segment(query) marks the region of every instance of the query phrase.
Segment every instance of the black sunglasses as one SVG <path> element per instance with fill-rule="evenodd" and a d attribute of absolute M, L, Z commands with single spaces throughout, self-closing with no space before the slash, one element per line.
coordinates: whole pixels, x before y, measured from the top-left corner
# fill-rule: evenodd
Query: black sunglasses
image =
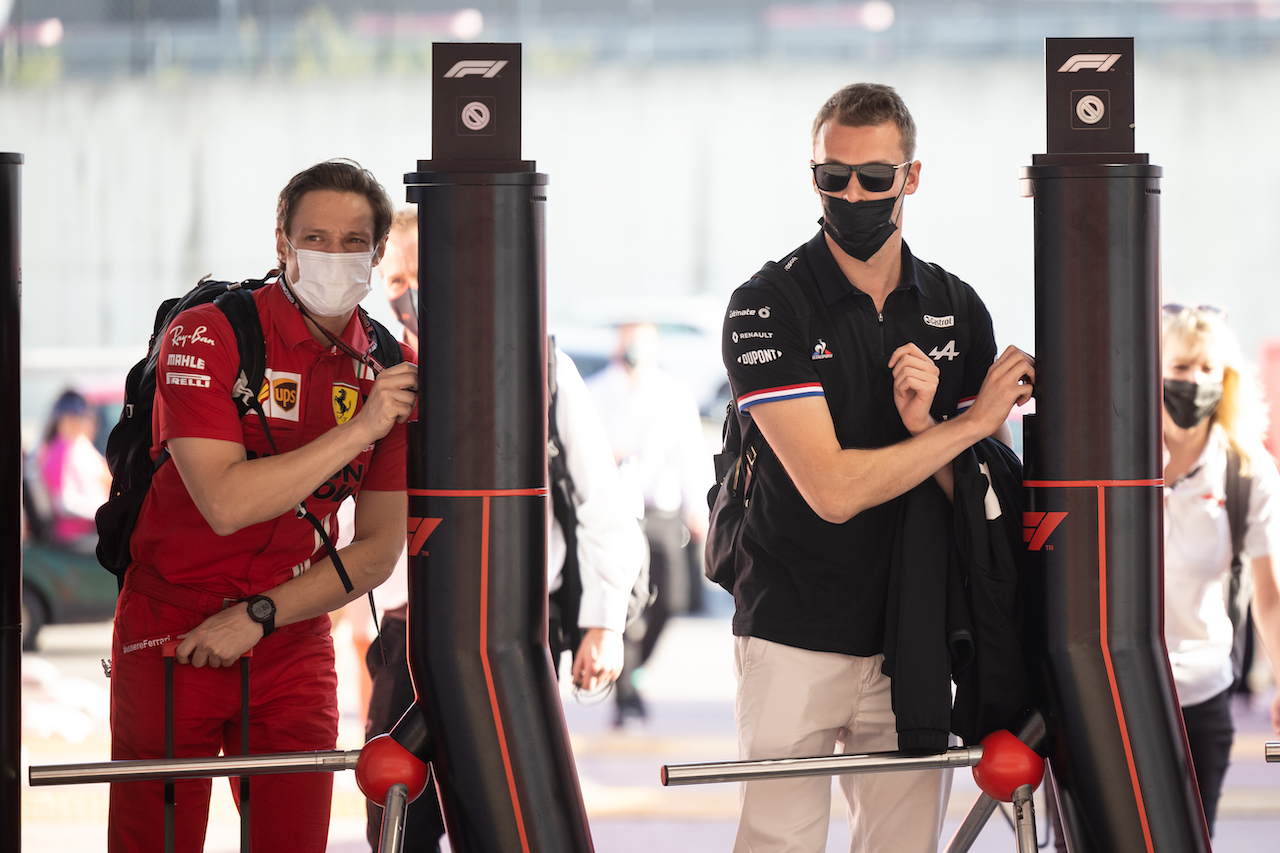
<path fill-rule="evenodd" d="M 857 174 L 859 184 L 868 192 L 884 192 L 890 190 L 894 184 L 897 170 L 911 165 L 914 161 L 909 161 L 900 165 L 877 163 L 850 165 L 834 163 L 811 164 L 816 185 L 821 190 L 827 192 L 839 192 L 847 187 L 853 174 Z"/>

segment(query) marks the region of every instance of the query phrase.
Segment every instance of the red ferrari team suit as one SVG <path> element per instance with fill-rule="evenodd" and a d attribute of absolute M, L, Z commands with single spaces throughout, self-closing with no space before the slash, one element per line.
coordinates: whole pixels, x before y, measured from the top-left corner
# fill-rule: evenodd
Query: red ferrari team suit
<path fill-rule="evenodd" d="M 212 613 L 294 578 L 327 555 L 315 529 L 291 512 L 222 537 L 214 533 L 193 502 L 172 460 L 157 469 L 131 541 L 132 558 L 116 608 L 112 656 L 111 717 L 113 759 L 163 758 L 165 749 L 163 640 L 191 631 Z M 319 345 L 277 283 L 254 293 L 265 339 L 266 375 L 259 395 L 276 448 L 283 453 L 300 447 L 354 416 L 373 387 L 374 372 L 336 347 Z M 166 332 L 159 358 L 153 422 L 153 459 L 169 439 L 191 437 L 243 443 L 250 459 L 273 453 L 257 413 L 240 417 L 231 393 L 240 371 L 235 335 L 225 315 L 212 303 L 183 312 Z M 335 749 L 338 725 L 335 669 L 328 615 L 278 628 L 253 647 L 250 670 L 250 753 Z M 252 783 L 252 847 L 259 851 L 324 851 L 327 841 L 333 779 L 329 772 L 256 776 Z M 241 753 L 240 669 L 174 665 L 175 757 Z M 402 491 L 405 487 L 405 427 L 397 424 L 386 437 L 366 448 L 305 500 L 336 541 L 338 505 L 361 490 Z M 109 850 L 147 853 L 163 849 L 163 781 L 112 784 L 109 814 Z M 200 851 L 206 830 L 211 780 L 183 780 L 176 787 L 176 851 Z M 370 343 L 355 314 L 341 336 L 356 352 L 365 353 Z M 404 359 L 416 360 L 411 349 L 404 347 Z"/>

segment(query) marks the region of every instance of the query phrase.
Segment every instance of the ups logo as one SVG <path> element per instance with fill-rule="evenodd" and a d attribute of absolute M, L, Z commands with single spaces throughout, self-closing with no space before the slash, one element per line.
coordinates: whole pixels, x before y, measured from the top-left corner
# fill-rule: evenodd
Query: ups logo
<path fill-rule="evenodd" d="M 273 385 L 272 398 L 275 404 L 282 410 L 286 412 L 291 411 L 298 402 L 298 385 L 296 381 L 289 379 L 275 380 Z"/>

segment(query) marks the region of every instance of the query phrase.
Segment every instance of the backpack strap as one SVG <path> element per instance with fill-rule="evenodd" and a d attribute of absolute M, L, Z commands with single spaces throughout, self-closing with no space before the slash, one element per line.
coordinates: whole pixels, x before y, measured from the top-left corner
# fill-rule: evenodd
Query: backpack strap
<path fill-rule="evenodd" d="M 258 415 L 268 442 L 275 454 L 279 453 L 270 431 L 268 421 L 257 394 L 265 378 L 265 339 L 252 289 L 233 284 L 213 301 L 226 316 L 235 334 L 240 358 L 240 372 L 232 390 L 232 395 L 242 416 L 251 410 Z M 308 522 L 318 534 L 347 593 L 353 591 L 354 587 L 335 546 L 320 520 L 307 508 L 304 499 L 293 509 L 297 517 Z M 397 344 L 394 352 L 401 353 Z M 158 457 L 157 466 L 164 458 Z M 167 458 L 167 452 L 160 455 Z"/>
<path fill-rule="evenodd" d="M 577 518 L 574 500 L 575 489 L 572 476 L 568 469 L 566 453 L 558 428 L 556 414 L 558 395 L 556 344 L 553 336 L 548 339 L 548 463 L 553 515 L 560 525 L 566 545 L 566 555 L 561 577 L 561 587 L 551 596 L 559 611 L 560 636 L 552 639 L 559 647 L 575 653 L 581 641 L 581 633 L 578 624 L 582 591 L 581 575 L 577 551 Z"/>
<path fill-rule="evenodd" d="M 737 411 L 736 401 L 730 401 L 722 436 L 724 441 L 722 453 L 717 456 L 717 475 L 722 467 L 728 468 L 726 454 L 736 452 L 738 461 L 734 472 L 728 472 L 734 478 L 730 485 L 733 491 L 740 494 L 744 504 L 749 500 L 749 491 L 759 450 L 755 442 L 759 433 L 752 418 L 743 418 Z M 786 302 L 801 327 L 802 338 L 808 340 L 812 306 L 797 280 L 784 265 L 773 261 L 768 261 L 746 285 L 751 286 L 753 282 L 761 281 L 773 287 Z M 736 449 L 729 446 L 732 436 L 729 418 L 737 418 L 739 426 L 739 442 Z"/>
<path fill-rule="evenodd" d="M 403 361 L 404 357 L 397 337 L 381 323 L 367 314 L 362 307 L 358 307 L 363 319 L 367 321 L 366 330 L 372 329 L 373 335 L 374 347 L 371 353 L 384 368 L 388 368 Z"/>
<path fill-rule="evenodd" d="M 1241 458 L 1234 448 L 1228 447 L 1225 483 L 1225 503 L 1232 543 L 1232 568 L 1233 584 L 1238 584 L 1242 560 L 1243 543 L 1246 530 L 1250 499 L 1250 487 L 1252 478 L 1241 476 Z"/>
<path fill-rule="evenodd" d="M 1234 629 L 1234 640 L 1231 654 L 1234 674 L 1237 680 L 1243 677 L 1243 662 L 1248 628 L 1247 609 L 1240 606 L 1240 595 L 1243 578 L 1243 548 L 1248 518 L 1252 477 L 1241 476 L 1241 458 L 1236 450 L 1228 445 L 1225 484 L 1225 507 L 1227 514 L 1232 546 L 1232 556 L 1229 581 L 1226 596 L 1226 607 Z"/>

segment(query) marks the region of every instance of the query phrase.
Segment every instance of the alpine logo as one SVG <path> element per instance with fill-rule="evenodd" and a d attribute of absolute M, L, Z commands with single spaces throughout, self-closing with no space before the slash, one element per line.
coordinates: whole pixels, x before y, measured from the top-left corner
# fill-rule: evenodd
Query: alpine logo
<path fill-rule="evenodd" d="M 408 552 L 410 556 L 429 556 L 425 550 L 426 542 L 430 535 L 442 521 L 442 518 L 428 518 L 408 517 L 407 521 L 408 543 Z"/>
<path fill-rule="evenodd" d="M 1068 512 L 1023 512 L 1024 541 L 1028 542 L 1028 551 L 1053 550 L 1053 545 L 1045 545 L 1048 538 L 1067 516 Z"/>
<path fill-rule="evenodd" d="M 509 63 L 505 60 L 461 60 L 453 65 L 448 72 L 444 73 L 444 78 L 461 78 L 467 76 L 478 75 L 487 78 L 494 78 L 504 66 Z"/>
<path fill-rule="evenodd" d="M 824 340 L 820 339 L 814 347 L 811 356 L 812 360 L 830 359 L 834 357 L 833 354 L 827 347 Z"/>
<path fill-rule="evenodd" d="M 1085 69 L 1095 69 L 1099 72 L 1109 71 L 1121 58 L 1123 54 L 1077 54 L 1070 57 L 1057 71 L 1061 72 L 1068 72 L 1073 73 Z"/>
<path fill-rule="evenodd" d="M 930 351 L 929 355 L 933 360 L 938 361 L 945 357 L 950 362 L 961 354 L 955 348 L 955 339 L 949 341 L 942 349 L 938 349 L 936 346 Z"/>

